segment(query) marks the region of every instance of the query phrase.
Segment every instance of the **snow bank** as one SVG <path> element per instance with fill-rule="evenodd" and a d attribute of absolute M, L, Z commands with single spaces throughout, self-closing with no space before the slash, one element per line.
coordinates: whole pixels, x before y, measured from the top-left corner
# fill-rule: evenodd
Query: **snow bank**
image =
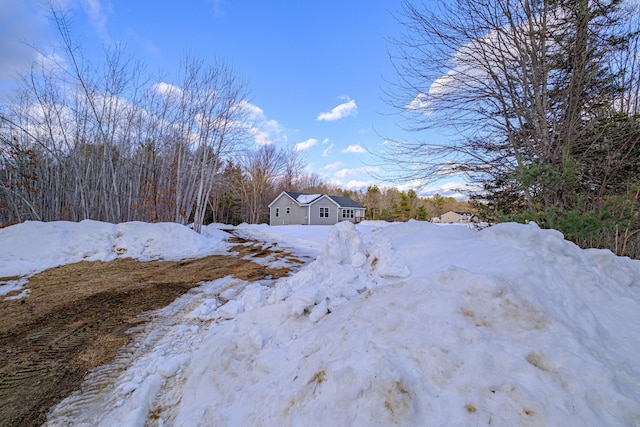
<path fill-rule="evenodd" d="M 200 235 L 188 227 L 173 223 L 164 223 L 152 224 L 140 222 L 113 224 L 89 220 L 79 222 L 39 222 L 29 221 L 0 229 L 0 277 L 28 276 L 53 267 L 81 261 L 109 261 L 119 257 L 135 258 L 145 261 L 157 259 L 176 260 L 204 256 L 218 251 L 226 235 L 222 230 L 208 229 L 206 236 Z M 0 282 L 0 295 L 19 289 L 25 281 Z"/>
<path fill-rule="evenodd" d="M 230 282 L 229 278 L 207 284 L 179 299 L 143 341 L 147 346 L 109 387 L 100 387 L 102 398 L 78 395 L 58 407 L 49 425 L 193 426 L 197 425 L 414 426 L 522 425 L 527 426 L 637 425 L 640 412 L 640 262 L 614 256 L 607 250 L 582 250 L 566 240 L 557 231 L 543 230 L 534 225 L 502 224 L 479 232 L 460 227 L 447 227 L 414 221 L 401 224 L 342 224 L 322 229 L 324 244 L 315 260 L 289 278 L 263 283 Z M 246 226 L 242 232 L 262 237 L 268 234 L 289 233 L 294 228 Z M 322 240 L 309 234 L 304 240 L 296 236 L 294 246 Z"/>
<path fill-rule="evenodd" d="M 616 257 L 605 251 L 584 251 L 564 240 L 558 232 L 541 230 L 534 225 L 504 224 L 479 233 L 459 227 L 446 228 L 416 222 L 385 226 L 370 232 L 365 240 L 349 222 L 331 228 L 325 248 L 317 260 L 291 278 L 279 282 L 260 307 L 238 313 L 235 318 L 210 329 L 200 349 L 194 354 L 177 412 L 166 420 L 171 425 L 607 425 L 633 425 L 640 417 L 640 340 L 640 308 L 639 299 L 640 263 Z"/>
<path fill-rule="evenodd" d="M 237 227 L 237 231 L 246 232 L 251 236 L 258 239 L 263 240 L 275 241 L 284 248 L 294 249 L 299 252 L 302 251 L 306 254 L 316 257 L 320 253 L 324 246 L 328 233 L 331 228 L 326 226 L 304 225 L 272 226 L 264 224 L 254 225 L 246 224 L 242 224 Z"/>

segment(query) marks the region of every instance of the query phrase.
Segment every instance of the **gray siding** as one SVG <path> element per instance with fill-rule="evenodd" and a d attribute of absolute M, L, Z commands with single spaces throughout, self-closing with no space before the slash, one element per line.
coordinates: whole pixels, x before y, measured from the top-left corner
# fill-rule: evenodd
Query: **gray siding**
<path fill-rule="evenodd" d="M 328 198 L 324 197 L 311 204 L 311 224 L 316 225 L 332 225 L 338 223 L 338 206 Z M 329 208 L 329 216 L 327 219 L 326 217 L 320 218 L 320 208 Z"/>
<path fill-rule="evenodd" d="M 270 225 L 293 225 L 297 224 L 304 225 L 332 225 L 342 221 L 358 222 L 364 219 L 365 208 L 348 198 L 342 197 L 322 195 L 311 195 L 303 193 L 287 192 L 282 192 L 270 205 Z M 353 211 L 353 217 L 343 218 L 343 209 Z M 309 205 L 300 206 L 299 200 L 304 201 L 314 199 Z M 328 210 L 328 216 L 320 217 L 320 209 Z M 298 196 L 311 196 L 303 198 Z"/>
<path fill-rule="evenodd" d="M 303 225 L 307 224 L 307 214 L 308 208 L 300 206 L 285 194 L 283 194 L 271 205 L 270 212 L 270 225 L 286 225 L 299 224 Z M 276 208 L 279 208 L 279 214 L 276 218 Z M 287 215 L 287 208 L 290 208 L 290 213 Z"/>

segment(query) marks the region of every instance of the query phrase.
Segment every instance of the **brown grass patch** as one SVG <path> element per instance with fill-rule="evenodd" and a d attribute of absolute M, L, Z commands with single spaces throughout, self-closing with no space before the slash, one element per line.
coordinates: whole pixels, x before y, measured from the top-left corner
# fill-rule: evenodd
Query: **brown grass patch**
<path fill-rule="evenodd" d="M 31 277 L 25 286 L 31 290 L 29 296 L 19 300 L 0 300 L 0 413 L 0 426 L 31 426 L 43 424 L 50 408 L 78 388 L 89 371 L 114 359 L 117 352 L 133 338 L 126 331 L 142 322 L 139 315 L 145 312 L 162 308 L 201 282 L 215 280 L 229 275 L 249 281 L 270 277 L 276 279 L 290 274 L 287 268 L 271 269 L 241 258 L 258 252 L 261 257 L 264 250 L 257 245 L 242 246 L 232 248 L 239 256 L 215 256 L 183 261 L 163 261 L 141 262 L 127 257 L 110 262 L 81 262 L 51 269 Z"/>

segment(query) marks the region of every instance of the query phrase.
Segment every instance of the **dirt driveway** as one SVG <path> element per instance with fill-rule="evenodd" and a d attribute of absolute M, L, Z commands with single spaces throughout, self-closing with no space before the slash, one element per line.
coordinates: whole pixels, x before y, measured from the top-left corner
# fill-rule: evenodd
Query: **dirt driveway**
<path fill-rule="evenodd" d="M 127 257 L 110 262 L 81 262 L 51 269 L 31 277 L 26 287 L 30 289 L 29 297 L 18 300 L 0 300 L 0 426 L 36 426 L 43 423 L 50 408 L 78 388 L 89 371 L 113 360 L 119 350 L 133 338 L 126 331 L 142 322 L 139 315 L 147 311 L 159 309 L 167 305 L 202 281 L 210 281 L 230 275 L 248 281 L 258 280 L 270 276 L 275 279 L 288 275 L 287 268 L 271 269 L 242 258 L 246 256 L 261 257 L 269 255 L 289 258 L 289 261 L 300 262 L 283 252 L 265 248 L 261 244 L 235 237 L 229 240 L 237 245 L 231 249 L 239 255 L 229 256 L 219 255 L 177 262 L 163 261 L 141 262 Z"/>

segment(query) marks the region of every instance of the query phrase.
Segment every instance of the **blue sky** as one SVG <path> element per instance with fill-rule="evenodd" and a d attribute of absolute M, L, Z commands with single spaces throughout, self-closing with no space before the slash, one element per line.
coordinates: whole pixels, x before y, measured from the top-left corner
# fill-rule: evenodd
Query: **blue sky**
<path fill-rule="evenodd" d="M 391 186 L 368 173 L 378 171 L 375 158 L 367 152 L 379 150 L 386 137 L 396 139 L 408 137 L 395 123 L 390 108 L 384 100 L 385 79 L 393 81 L 395 74 L 387 51 L 392 48 L 388 39 L 398 35 L 401 29 L 392 13 L 399 7 L 398 1 L 384 0 L 267 1 L 263 0 L 167 0 L 145 1 L 123 0 L 56 0 L 74 14 L 73 32 L 82 39 L 85 53 L 100 52 L 100 45 L 124 42 L 127 50 L 147 65 L 149 71 L 161 71 L 168 76 L 176 73 L 181 60 L 187 52 L 205 60 L 221 59 L 229 63 L 248 80 L 251 97 L 262 132 L 257 142 L 296 146 L 311 170 L 327 182 L 348 189 L 363 189 L 372 184 Z M 36 53 L 22 39 L 45 50 L 55 39 L 38 0 L 0 0 L 0 91 L 7 93 L 16 70 L 29 64 Z M 422 194 L 454 195 L 448 190 L 453 184 L 442 182 L 425 190 Z M 411 184 L 400 187 L 407 191 Z"/>

